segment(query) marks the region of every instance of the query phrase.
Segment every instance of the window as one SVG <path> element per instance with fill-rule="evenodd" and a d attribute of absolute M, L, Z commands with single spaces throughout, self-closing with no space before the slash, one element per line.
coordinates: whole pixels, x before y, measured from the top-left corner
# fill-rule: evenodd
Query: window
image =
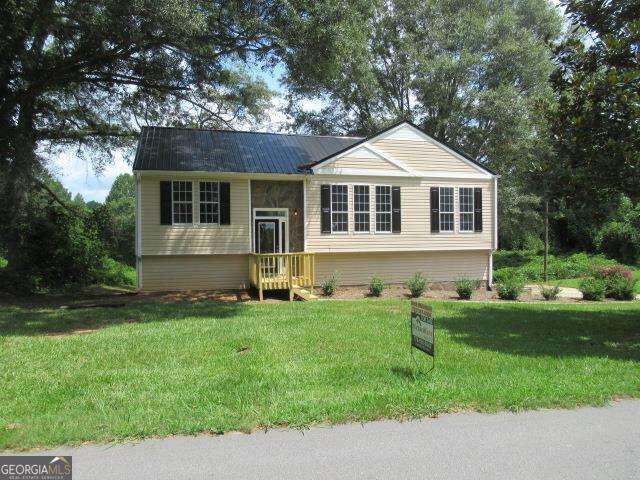
<path fill-rule="evenodd" d="M 348 232 L 348 185 L 331 185 L 331 232 Z"/>
<path fill-rule="evenodd" d="M 200 223 L 205 224 L 215 224 L 219 223 L 219 182 L 204 181 L 199 183 L 200 209 Z"/>
<path fill-rule="evenodd" d="M 370 214 L 369 185 L 354 185 L 354 228 L 356 232 L 369 232 L 370 228 Z"/>
<path fill-rule="evenodd" d="M 391 186 L 375 186 L 376 196 L 376 232 L 391 232 L 391 212 L 392 208 L 391 193 Z"/>
<path fill-rule="evenodd" d="M 188 181 L 172 181 L 172 208 L 173 224 L 189 224 L 193 222 L 192 207 L 193 209 L 192 198 L 192 182 Z"/>
<path fill-rule="evenodd" d="M 474 188 L 465 187 L 463 188 L 459 188 L 459 219 L 460 225 L 459 227 L 461 232 L 470 232 L 474 230 Z"/>
<path fill-rule="evenodd" d="M 439 199 L 440 231 L 454 231 L 454 187 L 440 187 L 439 192 Z"/>

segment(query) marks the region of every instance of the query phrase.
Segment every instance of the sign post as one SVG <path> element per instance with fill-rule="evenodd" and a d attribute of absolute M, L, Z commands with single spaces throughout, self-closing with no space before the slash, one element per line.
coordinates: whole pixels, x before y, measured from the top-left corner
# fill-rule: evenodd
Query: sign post
<path fill-rule="evenodd" d="M 429 372 L 434 369 L 435 363 L 434 334 L 435 326 L 435 321 L 433 316 L 432 307 L 415 300 L 411 301 L 411 315 L 410 319 L 411 329 L 411 345 L 410 350 L 413 359 L 413 347 L 432 357 L 432 366 Z"/>

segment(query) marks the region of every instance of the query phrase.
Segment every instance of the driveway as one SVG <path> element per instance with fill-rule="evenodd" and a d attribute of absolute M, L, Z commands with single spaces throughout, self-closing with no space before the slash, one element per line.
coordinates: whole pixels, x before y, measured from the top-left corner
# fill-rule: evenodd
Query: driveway
<path fill-rule="evenodd" d="M 107 479 L 133 478 L 140 479 L 256 478 L 265 479 L 345 478 L 488 479 L 617 479 L 640 478 L 640 400 L 625 400 L 603 408 L 582 408 L 574 410 L 545 410 L 520 413 L 479 414 L 473 413 L 444 415 L 438 418 L 403 422 L 391 421 L 316 427 L 309 430 L 278 429 L 250 434 L 230 434 L 219 436 L 176 437 L 146 440 L 136 444 L 98 445 L 56 449 L 49 453 L 73 455 L 74 479 L 96 478 Z"/>

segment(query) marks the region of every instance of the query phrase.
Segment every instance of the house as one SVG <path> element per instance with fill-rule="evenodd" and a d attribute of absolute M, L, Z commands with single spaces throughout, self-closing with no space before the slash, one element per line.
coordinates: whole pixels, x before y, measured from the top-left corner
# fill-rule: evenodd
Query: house
<path fill-rule="evenodd" d="M 476 161 L 429 136 L 414 125 L 404 121 L 368 138 L 299 135 L 154 127 L 142 128 L 133 168 L 137 181 L 136 247 L 138 286 L 140 290 L 233 289 L 254 286 L 261 290 L 287 288 L 293 296 L 295 289 L 319 284 L 334 271 L 340 271 L 342 285 L 367 284 L 374 274 L 391 283 L 404 282 L 416 272 L 423 272 L 430 282 L 449 281 L 462 277 L 492 281 L 492 252 L 497 248 L 497 175 Z"/>

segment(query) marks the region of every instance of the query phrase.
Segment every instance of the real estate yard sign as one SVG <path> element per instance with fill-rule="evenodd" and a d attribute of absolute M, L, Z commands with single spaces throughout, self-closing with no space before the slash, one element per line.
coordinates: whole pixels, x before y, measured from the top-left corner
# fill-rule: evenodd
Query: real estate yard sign
<path fill-rule="evenodd" d="M 417 301 L 412 301 L 411 306 L 411 346 L 422 351 L 430 356 L 434 357 L 434 319 L 431 307 Z"/>

